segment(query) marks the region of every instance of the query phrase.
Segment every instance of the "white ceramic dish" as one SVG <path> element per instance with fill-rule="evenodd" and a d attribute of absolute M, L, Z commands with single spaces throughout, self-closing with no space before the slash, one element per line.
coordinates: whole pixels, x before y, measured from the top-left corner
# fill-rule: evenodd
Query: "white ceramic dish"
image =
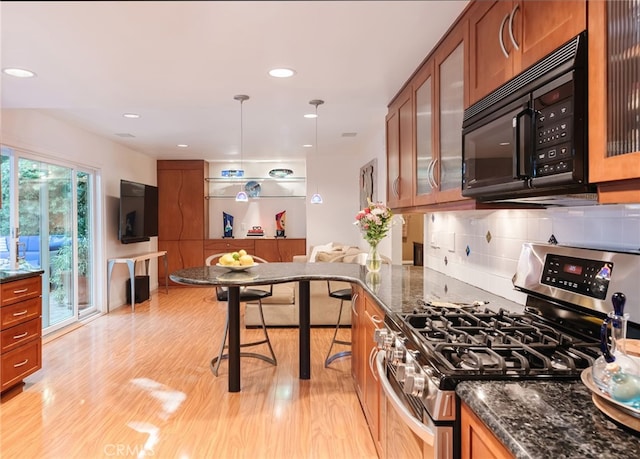
<path fill-rule="evenodd" d="M 215 265 L 218 267 L 224 268 L 230 271 L 244 271 L 258 265 L 258 263 L 254 263 L 253 265 L 249 265 L 233 266 L 225 265 L 218 263 Z"/>

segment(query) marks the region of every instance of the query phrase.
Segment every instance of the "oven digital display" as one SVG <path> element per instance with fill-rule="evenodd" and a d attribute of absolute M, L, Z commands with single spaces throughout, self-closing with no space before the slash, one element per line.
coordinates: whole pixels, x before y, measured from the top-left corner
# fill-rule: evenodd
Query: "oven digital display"
<path fill-rule="evenodd" d="M 578 275 L 582 274 L 583 268 L 582 266 L 574 264 L 564 264 L 563 269 L 564 272 L 572 274 Z"/>
<path fill-rule="evenodd" d="M 607 292 L 613 269 L 613 263 L 609 262 L 554 255 L 548 255 L 545 261 L 545 265 L 541 283 L 565 290 L 577 293 L 599 299 L 605 299 Z"/>

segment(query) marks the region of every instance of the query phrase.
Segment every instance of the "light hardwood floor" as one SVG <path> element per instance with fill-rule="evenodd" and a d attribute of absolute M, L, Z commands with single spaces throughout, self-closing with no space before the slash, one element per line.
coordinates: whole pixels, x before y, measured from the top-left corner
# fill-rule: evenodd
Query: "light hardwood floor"
<path fill-rule="evenodd" d="M 0 407 L 0 458 L 115 458 L 122 457 L 193 458 L 376 458 L 376 452 L 355 392 L 350 372 L 350 357 L 335 361 L 328 370 L 322 365 L 333 332 L 327 328 L 313 328 L 311 334 L 312 364 L 310 381 L 298 380 L 298 329 L 270 329 L 270 335 L 278 361 L 275 367 L 257 359 L 243 358 L 241 364 L 242 392 L 231 394 L 227 392 L 228 363 L 224 360 L 217 378 L 210 372 L 209 361 L 217 352 L 224 322 L 226 304 L 215 302 L 209 289 L 174 287 L 168 294 L 155 292 L 150 301 L 136 305 L 135 313 L 125 306 L 43 344 L 43 369 L 27 378 L 21 392 L 4 395 Z M 261 331 L 243 329 L 243 340 L 255 338 Z"/>

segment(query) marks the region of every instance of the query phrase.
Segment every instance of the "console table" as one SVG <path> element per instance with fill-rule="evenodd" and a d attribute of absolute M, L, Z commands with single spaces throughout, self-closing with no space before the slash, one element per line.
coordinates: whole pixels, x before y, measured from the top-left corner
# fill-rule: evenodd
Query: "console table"
<path fill-rule="evenodd" d="M 135 311 L 135 266 L 136 262 L 143 261 L 145 262 L 145 274 L 149 275 L 149 259 L 163 257 L 165 277 L 165 290 L 168 295 L 168 275 L 166 251 L 158 251 L 156 252 L 152 252 L 134 255 L 126 257 L 108 259 L 108 271 L 107 294 L 107 307 L 109 307 L 109 302 L 111 279 L 113 267 L 116 263 L 126 263 L 128 267 L 130 277 L 131 303 L 132 311 Z"/>

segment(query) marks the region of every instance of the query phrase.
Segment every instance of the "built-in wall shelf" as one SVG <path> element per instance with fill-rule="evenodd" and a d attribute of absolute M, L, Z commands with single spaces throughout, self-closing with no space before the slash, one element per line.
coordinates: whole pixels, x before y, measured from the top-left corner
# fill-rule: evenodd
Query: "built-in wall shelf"
<path fill-rule="evenodd" d="M 208 192 L 205 199 L 217 199 L 234 198 L 241 189 L 247 192 L 250 199 L 278 198 L 306 198 L 306 177 L 208 177 L 204 179 L 208 185 Z"/>

